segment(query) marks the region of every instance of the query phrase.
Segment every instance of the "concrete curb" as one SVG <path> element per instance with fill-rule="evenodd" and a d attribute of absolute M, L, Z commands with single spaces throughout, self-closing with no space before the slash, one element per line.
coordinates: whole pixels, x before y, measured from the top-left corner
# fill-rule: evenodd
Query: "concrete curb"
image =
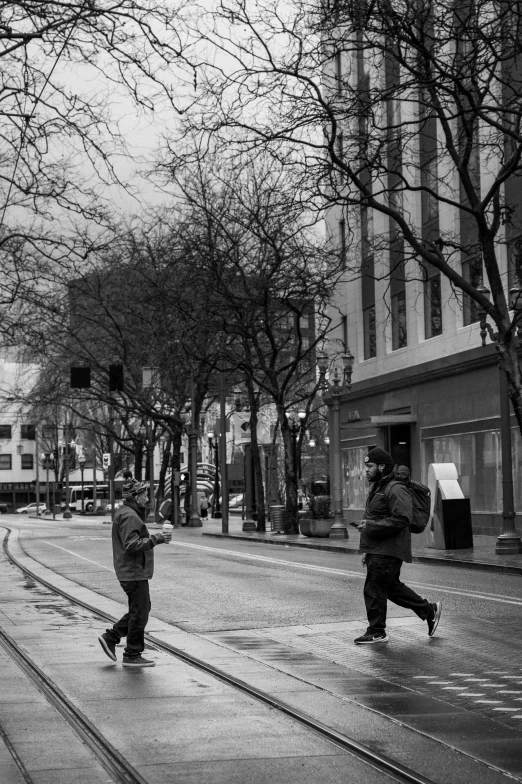
<path fill-rule="evenodd" d="M 303 541 L 285 539 L 281 540 L 272 538 L 261 538 L 257 536 L 246 534 L 224 534 L 220 532 L 201 532 L 204 537 L 225 538 L 267 544 L 293 547 L 354 555 L 360 555 L 360 550 L 331 544 L 319 544 Z M 473 570 L 494 572 L 522 576 L 522 567 L 498 564 L 481 561 L 471 561 L 460 559 L 418 555 L 412 555 L 412 563 L 425 563 L 440 566 L 451 566 Z"/>

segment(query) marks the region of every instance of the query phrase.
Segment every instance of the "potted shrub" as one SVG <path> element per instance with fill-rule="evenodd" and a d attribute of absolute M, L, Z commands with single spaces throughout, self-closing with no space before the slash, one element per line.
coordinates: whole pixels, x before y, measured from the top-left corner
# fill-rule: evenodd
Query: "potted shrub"
<path fill-rule="evenodd" d="M 306 536 L 325 537 L 329 537 L 334 516 L 330 508 L 331 499 L 329 495 L 320 495 L 318 496 L 312 496 L 309 506 L 310 516 L 304 517 L 299 519 L 299 526 L 301 534 Z"/>

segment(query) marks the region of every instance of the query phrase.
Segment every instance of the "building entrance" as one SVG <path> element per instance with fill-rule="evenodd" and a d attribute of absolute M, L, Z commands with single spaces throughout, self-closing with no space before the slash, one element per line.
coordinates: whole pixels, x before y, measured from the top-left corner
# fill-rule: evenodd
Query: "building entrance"
<path fill-rule="evenodd" d="M 386 429 L 386 449 L 393 457 L 395 464 L 407 466 L 411 471 L 411 425 L 407 424 L 400 424 L 396 425 L 389 425 Z"/>

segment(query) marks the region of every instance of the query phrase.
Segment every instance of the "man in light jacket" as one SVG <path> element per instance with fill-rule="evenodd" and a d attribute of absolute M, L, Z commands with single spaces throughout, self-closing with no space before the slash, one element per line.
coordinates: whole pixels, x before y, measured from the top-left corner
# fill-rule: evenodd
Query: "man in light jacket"
<path fill-rule="evenodd" d="M 381 448 L 373 446 L 365 457 L 366 477 L 372 485 L 367 501 L 364 517 L 357 529 L 361 532 L 360 551 L 364 553 L 363 564 L 368 568 L 364 589 L 364 597 L 369 625 L 365 634 L 355 639 L 355 644 L 367 644 L 387 642 L 389 638 L 386 633 L 387 600 L 414 612 L 428 624 L 428 633 L 431 638 L 435 632 L 441 616 L 441 602 L 430 603 L 400 581 L 400 571 L 403 562 L 412 563 L 411 542 L 412 500 L 407 484 L 402 478 L 398 481 L 393 472 L 394 464 L 392 456 Z"/>
<path fill-rule="evenodd" d="M 148 499 L 148 484 L 135 480 L 130 471 L 125 471 L 122 491 L 123 505 L 116 510 L 113 521 L 112 532 L 113 561 L 116 575 L 128 598 L 128 611 L 117 623 L 98 638 L 104 651 L 111 660 L 117 661 L 115 647 L 123 636 L 127 638 L 123 656 L 123 667 L 152 667 L 156 663 L 141 656 L 144 650 L 144 634 L 150 610 L 149 580 L 153 577 L 154 559 L 153 548 L 158 544 L 170 542 L 171 534 L 159 533 L 150 535 L 138 512 L 139 508 L 144 508 Z"/>

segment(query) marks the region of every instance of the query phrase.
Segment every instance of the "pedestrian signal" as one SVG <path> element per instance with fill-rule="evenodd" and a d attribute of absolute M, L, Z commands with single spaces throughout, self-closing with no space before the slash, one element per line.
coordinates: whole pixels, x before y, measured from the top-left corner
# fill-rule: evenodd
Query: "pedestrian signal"
<path fill-rule="evenodd" d="M 180 472 L 180 483 L 190 485 L 190 473 L 187 471 L 184 471 Z"/>
<path fill-rule="evenodd" d="M 111 464 L 111 454 L 109 453 L 103 453 L 102 462 L 103 468 L 104 470 L 108 470 Z"/>

